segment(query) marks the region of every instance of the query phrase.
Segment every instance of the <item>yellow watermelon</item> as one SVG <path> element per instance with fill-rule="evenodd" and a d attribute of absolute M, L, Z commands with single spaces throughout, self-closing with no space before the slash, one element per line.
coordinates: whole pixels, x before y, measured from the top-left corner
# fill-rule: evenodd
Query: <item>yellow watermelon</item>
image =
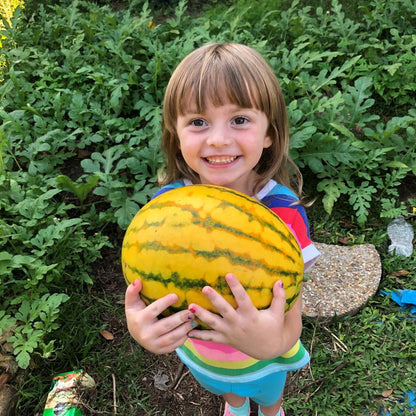
<path fill-rule="evenodd" d="M 236 303 L 224 278 L 227 273 L 235 274 L 258 309 L 267 308 L 272 300 L 272 287 L 277 280 L 282 280 L 286 291 L 286 310 L 290 309 L 298 297 L 301 288 L 303 273 L 303 261 L 301 251 L 296 239 L 285 223 L 269 209 L 255 199 L 231 189 L 210 185 L 190 185 L 167 191 L 150 201 L 137 213 L 125 233 L 122 248 L 122 269 L 126 282 L 130 283 L 139 278 L 144 282 L 141 297 L 147 304 L 169 293 L 176 293 L 180 299 L 165 314 L 185 309 L 191 303 L 196 303 L 209 310 L 216 312 L 212 305 L 200 291 L 206 285 L 211 286 L 236 308 Z"/>

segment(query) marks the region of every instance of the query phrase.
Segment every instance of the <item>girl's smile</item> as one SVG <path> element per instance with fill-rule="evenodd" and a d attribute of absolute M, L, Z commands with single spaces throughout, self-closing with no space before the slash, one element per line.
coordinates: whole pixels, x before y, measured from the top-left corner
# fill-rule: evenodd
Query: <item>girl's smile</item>
<path fill-rule="evenodd" d="M 224 156 L 216 156 L 212 157 L 208 157 L 204 158 L 206 159 L 208 163 L 216 165 L 222 165 L 231 163 L 237 159 L 239 157 L 237 156 L 228 156 L 230 157 Z"/>
<path fill-rule="evenodd" d="M 254 108 L 241 108 L 230 103 L 216 107 L 210 104 L 201 115 L 191 109 L 188 113 L 179 116 L 177 120 L 177 131 L 181 151 L 186 163 L 198 174 L 202 183 L 207 183 L 229 187 L 248 194 L 252 194 L 254 184 L 258 176 L 254 169 L 261 157 L 263 150 L 272 144 L 272 140 L 267 134 L 269 124 L 266 115 L 262 112 Z"/>

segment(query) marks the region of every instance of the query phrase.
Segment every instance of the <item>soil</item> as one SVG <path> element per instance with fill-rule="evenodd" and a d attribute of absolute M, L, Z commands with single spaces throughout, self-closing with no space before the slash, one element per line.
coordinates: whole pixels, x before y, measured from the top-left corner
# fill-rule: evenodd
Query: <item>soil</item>
<path fill-rule="evenodd" d="M 156 411 L 151 415 L 204 416 L 214 416 L 223 414 L 224 410 L 223 405 L 223 401 L 219 398 L 202 389 L 192 376 L 187 368 L 183 366 L 175 354 L 166 355 L 162 357 L 153 355 L 146 354 L 145 359 L 148 370 L 146 375 L 142 379 L 142 389 L 148 393 L 150 398 L 149 405 Z M 160 390 L 163 386 L 163 381 L 159 388 L 155 387 L 155 381 L 164 375 L 168 375 L 168 381 L 166 385 L 166 390 Z"/>

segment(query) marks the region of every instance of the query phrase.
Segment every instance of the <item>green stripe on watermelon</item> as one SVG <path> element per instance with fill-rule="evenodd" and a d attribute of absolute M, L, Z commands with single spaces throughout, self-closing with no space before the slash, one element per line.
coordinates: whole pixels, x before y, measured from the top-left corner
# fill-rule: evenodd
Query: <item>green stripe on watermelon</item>
<path fill-rule="evenodd" d="M 210 218 L 202 220 L 200 219 L 196 219 L 191 223 L 194 225 L 201 226 L 206 230 L 211 230 L 220 229 L 226 231 L 235 236 L 247 238 L 251 240 L 259 243 L 263 246 L 268 249 L 285 255 L 293 263 L 297 263 L 299 259 L 296 259 L 285 251 L 283 251 L 276 245 L 267 243 L 260 238 L 235 228 L 231 227 L 219 222 L 215 222 Z M 145 222 L 138 228 L 132 228 L 130 232 L 138 232 L 155 227 L 156 228 L 162 226 L 165 221 L 158 222 L 150 222 L 152 223 Z M 297 248 L 297 254 L 300 255 L 298 243 L 292 244 L 293 236 L 289 233 L 286 235 L 280 232 L 279 233 L 283 241 L 287 242 L 293 248 Z M 126 249 L 131 245 L 125 245 Z M 181 224 L 177 224 L 178 227 L 181 227 Z M 174 206 L 178 208 L 178 205 Z"/>
<path fill-rule="evenodd" d="M 164 276 L 161 272 L 160 274 L 148 273 L 140 269 L 127 267 L 135 276 L 139 277 L 146 282 L 153 282 L 162 283 L 165 287 L 174 282 L 175 287 L 181 290 L 186 289 L 201 289 L 208 285 L 205 279 L 188 278 L 180 275 L 176 272 L 174 272 L 169 276 Z M 223 276 L 219 276 L 215 279 L 215 283 L 211 283 L 210 286 L 220 293 L 226 296 L 229 295 L 233 295 Z M 267 290 L 264 286 L 243 285 L 243 286 L 247 290 L 258 291 Z"/>
<path fill-rule="evenodd" d="M 216 206 L 221 208 L 230 207 L 236 210 L 240 213 L 248 217 L 250 221 L 257 221 L 267 228 L 280 235 L 287 243 L 300 254 L 300 248 L 296 240 L 290 232 L 286 234 L 274 226 L 271 222 L 263 220 L 262 222 L 259 221 L 259 217 L 254 215 L 244 207 L 240 207 L 232 202 L 222 201 Z M 142 211 L 154 209 L 162 209 L 168 207 L 173 207 L 189 213 L 195 218 L 199 219 L 199 212 L 189 204 L 181 205 L 179 201 L 172 201 L 160 202 L 157 196 L 150 204 L 143 206 Z M 259 207 L 268 215 L 272 215 L 287 228 L 287 225 L 273 212 L 262 203 L 252 198 L 229 189 L 223 188 L 221 192 L 232 194 L 232 195 L 245 200 L 251 204 L 257 205 Z M 217 198 L 208 194 L 205 198 L 217 200 Z M 205 185 L 203 186 L 206 187 L 215 189 L 215 186 Z"/>
<path fill-rule="evenodd" d="M 297 278 L 300 274 L 294 271 L 284 270 L 281 268 L 270 267 L 261 261 L 257 261 L 234 253 L 229 250 L 221 250 L 217 249 L 212 251 L 200 250 L 196 250 L 192 248 L 178 247 L 171 247 L 161 244 L 157 241 L 150 242 L 137 244 L 137 250 L 147 250 L 164 251 L 170 254 L 189 254 L 195 256 L 201 256 L 205 259 L 211 260 L 223 257 L 227 258 L 232 264 L 244 266 L 253 269 L 262 269 L 266 271 L 270 274 L 280 275 Z"/>

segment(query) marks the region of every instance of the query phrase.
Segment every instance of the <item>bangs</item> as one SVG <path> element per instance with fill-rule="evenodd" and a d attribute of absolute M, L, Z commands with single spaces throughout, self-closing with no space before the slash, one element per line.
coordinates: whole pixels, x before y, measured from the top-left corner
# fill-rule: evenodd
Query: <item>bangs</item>
<path fill-rule="evenodd" d="M 192 112 L 203 113 L 209 104 L 211 104 L 217 107 L 230 103 L 238 106 L 242 108 L 255 108 L 264 112 L 264 103 L 259 99 L 262 95 L 261 86 L 261 80 L 255 78 L 249 67 L 244 61 L 233 56 L 230 57 L 216 56 L 215 52 L 204 59 L 204 62 L 189 66 L 186 75 L 178 85 L 177 96 L 178 102 L 176 103 L 179 114 L 183 115 L 188 112 Z"/>

